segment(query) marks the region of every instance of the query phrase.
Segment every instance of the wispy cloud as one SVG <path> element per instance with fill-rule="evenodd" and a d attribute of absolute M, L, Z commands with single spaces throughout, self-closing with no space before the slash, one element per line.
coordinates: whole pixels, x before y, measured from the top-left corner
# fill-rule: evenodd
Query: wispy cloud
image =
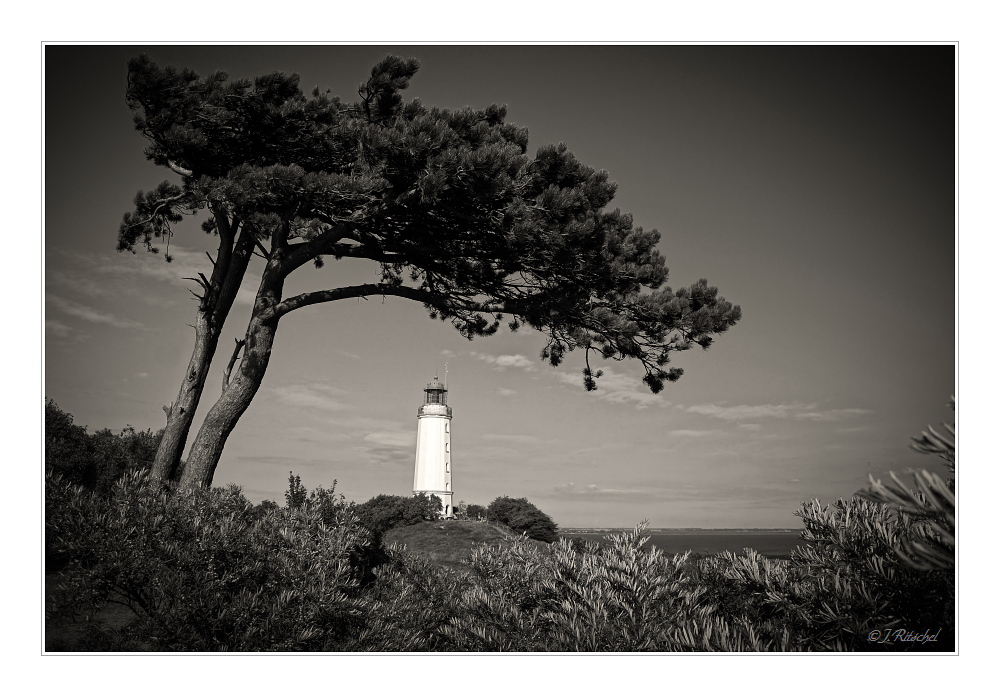
<path fill-rule="evenodd" d="M 688 407 L 687 412 L 701 414 L 725 420 L 743 420 L 769 418 L 788 418 L 798 411 L 816 409 L 817 404 L 792 403 L 794 404 L 774 404 L 727 406 L 712 404 L 697 405 Z"/>
<path fill-rule="evenodd" d="M 298 441 L 309 442 L 337 442 L 351 439 L 350 435 L 343 433 L 332 433 L 326 428 L 321 429 L 309 426 L 294 426 L 286 429 L 285 432 L 288 436 Z"/>
<path fill-rule="evenodd" d="M 794 418 L 813 421 L 837 421 L 867 415 L 874 413 L 873 410 L 857 408 L 847 408 L 845 409 L 834 409 L 820 412 L 818 411 L 796 414 Z"/>
<path fill-rule="evenodd" d="M 324 418 L 324 423 L 331 428 L 340 428 L 355 431 L 389 431 L 401 429 L 401 424 L 397 421 L 354 415 L 348 416 L 332 416 Z"/>
<path fill-rule="evenodd" d="M 516 390 L 500 387 L 496 390 L 501 396 L 508 397 L 518 394 Z"/>
<path fill-rule="evenodd" d="M 634 503 L 651 501 L 657 498 L 655 494 L 646 490 L 626 488 L 602 488 L 595 484 L 590 484 L 582 486 L 569 481 L 569 483 L 552 488 L 557 498 L 567 498 L 598 501 L 625 501 Z"/>
<path fill-rule="evenodd" d="M 739 430 L 752 431 L 758 431 L 762 428 L 760 424 L 752 423 L 745 423 L 738 426 Z"/>
<path fill-rule="evenodd" d="M 527 435 L 507 434 L 483 434 L 480 436 L 483 440 L 524 444 L 532 444 L 541 442 L 540 439 L 534 436 Z"/>
<path fill-rule="evenodd" d="M 679 430 L 673 430 L 668 432 L 668 435 L 676 437 L 683 437 L 700 438 L 723 435 L 725 431 L 717 430 L 697 430 L 681 429 Z"/>
<path fill-rule="evenodd" d="M 170 250 L 171 262 L 166 261 L 163 254 L 154 255 L 141 251 L 134 254 L 106 254 L 79 252 L 66 253 L 73 259 L 73 266 L 87 271 L 85 276 L 71 273 L 57 278 L 58 284 L 73 286 L 77 291 L 92 295 L 108 295 L 108 288 L 121 287 L 123 278 L 141 277 L 171 284 L 179 288 L 197 289 L 197 285 L 189 279 L 198 277 L 199 272 L 210 278 L 212 271 L 212 263 L 204 252 L 195 251 L 171 244 Z M 252 305 L 255 299 L 260 277 L 248 270 L 237 294 L 236 303 Z M 145 293 L 140 297 L 155 304 L 163 302 L 155 294 Z M 116 280 L 103 282 L 93 277 L 94 272 Z"/>
<path fill-rule="evenodd" d="M 791 403 L 789 404 L 770 404 L 727 406 L 716 404 L 707 404 L 691 406 L 686 409 L 687 412 L 701 414 L 729 421 L 756 420 L 768 418 L 816 421 L 836 421 L 871 414 L 872 410 L 855 408 L 819 410 L 817 403 Z"/>
<path fill-rule="evenodd" d="M 344 390 L 333 386 L 313 385 L 287 385 L 274 388 L 275 397 L 279 402 L 288 406 L 335 411 L 346 409 L 350 406 L 335 398 L 347 394 Z"/>
<path fill-rule="evenodd" d="M 617 372 L 612 369 L 604 368 L 602 377 L 596 380 L 597 390 L 589 393 L 595 397 L 609 402 L 622 404 L 632 402 L 640 409 L 654 405 L 667 406 L 671 403 L 660 394 L 654 396 L 639 378 Z M 562 383 L 578 388 L 583 391 L 583 379 L 581 374 L 557 372 L 556 376 Z"/>
<path fill-rule="evenodd" d="M 416 442 L 416 435 L 414 431 L 381 431 L 367 434 L 363 439 L 367 442 L 374 443 L 380 445 L 411 448 L 415 446 Z"/>
<path fill-rule="evenodd" d="M 48 333 L 55 337 L 62 338 L 68 338 L 72 335 L 73 331 L 71 327 L 63 323 L 56 320 L 46 320 L 45 324 L 45 328 Z"/>
<path fill-rule="evenodd" d="M 502 371 L 508 368 L 519 368 L 530 372 L 535 370 L 535 365 L 531 360 L 522 354 L 510 355 L 501 355 L 497 356 L 489 354 L 485 354 L 473 351 L 470 355 L 493 366 L 495 370 Z"/>
<path fill-rule="evenodd" d="M 85 305 L 55 295 L 50 294 L 45 298 L 54 308 L 66 314 L 94 323 L 108 324 L 118 328 L 142 328 L 143 324 L 131 320 L 118 317 L 110 313 L 100 311 Z"/>

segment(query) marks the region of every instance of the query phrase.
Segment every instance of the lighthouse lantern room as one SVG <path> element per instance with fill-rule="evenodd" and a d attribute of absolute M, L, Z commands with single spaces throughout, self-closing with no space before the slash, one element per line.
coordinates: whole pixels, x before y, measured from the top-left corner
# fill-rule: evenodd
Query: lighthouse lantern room
<path fill-rule="evenodd" d="M 443 504 L 442 513 L 447 518 L 454 518 L 450 441 L 451 431 L 452 408 L 447 405 L 447 387 L 435 376 L 434 380 L 426 385 L 424 402 L 418 410 L 417 437 L 413 493 L 434 494 L 440 498 Z"/>

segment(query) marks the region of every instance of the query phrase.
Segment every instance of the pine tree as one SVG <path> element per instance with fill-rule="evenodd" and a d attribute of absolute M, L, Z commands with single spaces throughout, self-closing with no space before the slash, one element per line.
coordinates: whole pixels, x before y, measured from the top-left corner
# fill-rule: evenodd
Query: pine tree
<path fill-rule="evenodd" d="M 214 216 L 204 228 L 220 235 L 220 249 L 212 279 L 201 278 L 202 349 L 185 379 L 199 395 L 220 327 L 246 266 L 236 252 L 258 252 L 266 262 L 246 334 L 236 345 L 244 351 L 237 368 L 234 352 L 224 389 L 196 436 L 181 481 L 182 486 L 210 485 L 227 438 L 261 386 L 281 317 L 304 306 L 350 298 L 393 295 L 422 303 L 431 317 L 447 320 L 468 339 L 494 334 L 505 320 L 513 331 L 525 323 L 547 337 L 541 356 L 557 366 L 569 350 L 584 349 L 583 385 L 593 391 L 602 372 L 590 367 L 591 352 L 606 359 L 638 359 L 644 370 L 643 380 L 654 393 L 683 373 L 667 366 L 672 352 L 703 346 L 740 320 L 740 308 L 726 301 L 704 280 L 676 291 L 665 285 L 668 270 L 656 247 L 660 234 L 634 226 L 630 215 L 605 210 L 617 188 L 606 175 L 579 162 L 564 144 L 541 147 L 533 159 L 527 155 L 528 131 L 505 122 L 506 108 L 447 110 L 403 101 L 402 94 L 419 67 L 417 60 L 389 56 L 373 68 L 355 103 L 347 104 L 316 89 L 308 99 L 298 88 L 298 77 L 278 74 L 231 82 L 220 72 L 203 79 L 189 70 L 161 69 L 144 57 L 130 63 L 129 102 L 136 113 L 136 126 L 150 141 L 147 157 L 183 176 L 183 187 L 163 183 L 154 193 L 136 196 L 136 211 L 126 215 L 119 243 L 123 249 L 170 235 L 169 225 L 184 213 L 208 206 Z M 286 278 L 309 262 L 321 267 L 326 257 L 370 259 L 380 263 L 379 282 L 282 296 Z"/>

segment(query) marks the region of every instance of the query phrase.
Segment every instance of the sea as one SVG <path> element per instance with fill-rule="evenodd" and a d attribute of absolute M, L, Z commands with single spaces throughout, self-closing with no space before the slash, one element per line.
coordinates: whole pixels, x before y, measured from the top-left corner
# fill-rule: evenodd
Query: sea
<path fill-rule="evenodd" d="M 707 556 L 727 551 L 740 554 L 748 547 L 768 558 L 789 559 L 791 550 L 803 543 L 800 537 L 801 530 L 776 529 L 657 529 L 645 531 L 644 536 L 650 538 L 646 546 L 654 546 L 666 554 L 675 554 L 689 551 Z M 574 537 L 597 541 L 603 545 L 608 535 L 628 532 L 624 529 L 568 529 L 559 531 L 562 537 Z"/>

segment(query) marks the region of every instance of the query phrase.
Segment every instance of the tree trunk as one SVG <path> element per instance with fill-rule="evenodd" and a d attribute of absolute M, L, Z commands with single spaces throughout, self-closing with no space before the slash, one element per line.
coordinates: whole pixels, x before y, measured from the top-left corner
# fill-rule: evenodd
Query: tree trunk
<path fill-rule="evenodd" d="M 241 417 L 249 407 L 263 380 L 268 365 L 280 315 L 270 314 L 269 310 L 280 301 L 284 280 L 289 270 L 281 268 L 280 257 L 276 254 L 265 269 L 251 320 L 246 333 L 244 351 L 237 373 L 231 379 L 219 400 L 210 409 L 192 445 L 180 482 L 181 488 L 210 487 L 227 440 Z"/>
<path fill-rule="evenodd" d="M 180 482 L 182 488 L 210 486 L 227 440 L 241 417 L 249 407 L 263 380 L 269 361 L 277 324 L 277 319 L 265 323 L 253 318 L 247 332 L 243 358 L 236 374 L 220 399 L 210 409 L 192 445 Z"/>
<path fill-rule="evenodd" d="M 198 311 L 195 327 L 195 345 L 177 397 L 167 411 L 167 423 L 152 466 L 151 475 L 160 479 L 169 480 L 174 478 L 207 377 L 208 372 L 218 344 L 219 330 L 211 326 L 209 312 Z"/>
<path fill-rule="evenodd" d="M 240 224 L 234 219 L 231 224 L 222 210 L 213 210 L 220 232 L 220 244 L 211 279 L 207 284 L 200 282 L 204 291 L 195 322 L 195 346 L 176 399 L 167 410 L 167 423 L 152 466 L 151 475 L 156 478 L 170 480 L 175 478 L 181 458 L 218 344 L 221 331 L 235 300 L 249 263 L 255 239 L 252 232 L 245 228 L 239 231 L 239 238 L 233 241 Z"/>

